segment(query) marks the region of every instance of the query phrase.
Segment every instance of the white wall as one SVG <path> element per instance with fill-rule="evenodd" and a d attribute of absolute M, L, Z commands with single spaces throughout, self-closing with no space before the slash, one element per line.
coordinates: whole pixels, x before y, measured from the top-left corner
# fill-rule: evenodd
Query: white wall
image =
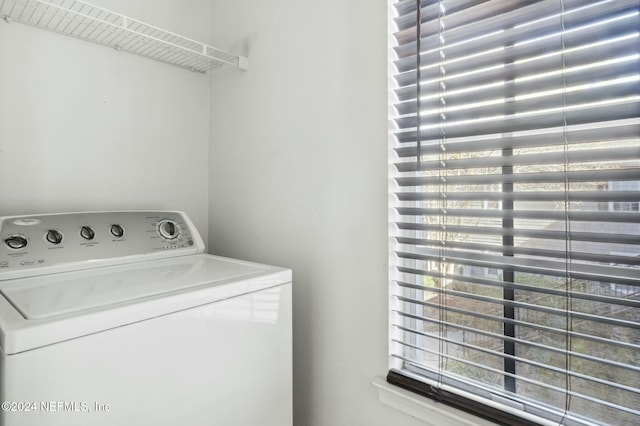
<path fill-rule="evenodd" d="M 19 24 L 0 21 L 0 215 L 42 213 L 62 211 L 125 209 L 178 209 L 187 211 L 203 234 L 207 235 L 209 84 L 208 77 L 147 59 Z M 209 33 L 209 0 L 190 0 L 187 6 L 180 0 L 94 0 L 95 3 L 192 37 L 207 40 Z"/>
<path fill-rule="evenodd" d="M 411 426 L 423 423 L 380 404 L 371 383 L 373 376 L 386 373 L 387 364 L 387 204 L 386 2 L 366 0 L 244 0 L 212 0 L 212 41 L 221 47 L 249 55 L 249 71 L 223 70 L 213 73 L 211 83 L 210 252 L 291 267 L 294 273 L 294 413 L 296 426 Z"/>

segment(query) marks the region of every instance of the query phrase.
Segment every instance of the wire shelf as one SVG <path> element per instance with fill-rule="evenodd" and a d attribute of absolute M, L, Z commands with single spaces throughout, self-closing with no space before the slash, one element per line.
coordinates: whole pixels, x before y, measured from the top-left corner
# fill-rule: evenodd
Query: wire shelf
<path fill-rule="evenodd" d="M 247 70 L 248 58 L 229 53 L 211 46 L 162 29 L 132 18 L 90 4 L 79 0 L 0 0 L 0 16 L 7 22 L 18 22 L 52 31 L 174 65 L 191 71 L 203 73 L 222 65 L 229 65 Z"/>

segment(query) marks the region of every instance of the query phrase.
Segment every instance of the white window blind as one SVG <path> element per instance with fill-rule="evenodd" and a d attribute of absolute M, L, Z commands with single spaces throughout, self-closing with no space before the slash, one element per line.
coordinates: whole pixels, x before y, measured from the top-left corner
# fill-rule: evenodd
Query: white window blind
<path fill-rule="evenodd" d="M 394 3 L 391 96 L 393 105 L 390 178 L 391 288 L 389 381 L 505 424 L 548 423 L 573 425 L 640 424 L 640 211 L 640 2 L 636 0 L 440 0 L 402 0 Z"/>

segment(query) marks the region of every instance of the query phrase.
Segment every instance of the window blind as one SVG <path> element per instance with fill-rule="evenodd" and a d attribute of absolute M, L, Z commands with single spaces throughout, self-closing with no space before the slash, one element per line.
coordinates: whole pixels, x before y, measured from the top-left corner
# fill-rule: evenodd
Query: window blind
<path fill-rule="evenodd" d="M 541 0 L 403 0 L 394 2 L 391 92 L 390 207 L 390 382 L 505 424 L 640 424 L 640 2 L 636 0 Z"/>

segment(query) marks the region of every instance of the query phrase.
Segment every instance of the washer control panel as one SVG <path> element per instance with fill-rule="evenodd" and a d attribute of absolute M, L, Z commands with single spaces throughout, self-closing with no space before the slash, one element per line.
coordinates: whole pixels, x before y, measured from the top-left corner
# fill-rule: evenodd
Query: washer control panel
<path fill-rule="evenodd" d="M 119 212 L 100 212 L 72 213 L 0 217 L 0 280 L 64 271 L 86 269 L 94 267 L 199 253 L 204 251 L 204 244 L 193 224 L 183 212 L 123 211 Z"/>

